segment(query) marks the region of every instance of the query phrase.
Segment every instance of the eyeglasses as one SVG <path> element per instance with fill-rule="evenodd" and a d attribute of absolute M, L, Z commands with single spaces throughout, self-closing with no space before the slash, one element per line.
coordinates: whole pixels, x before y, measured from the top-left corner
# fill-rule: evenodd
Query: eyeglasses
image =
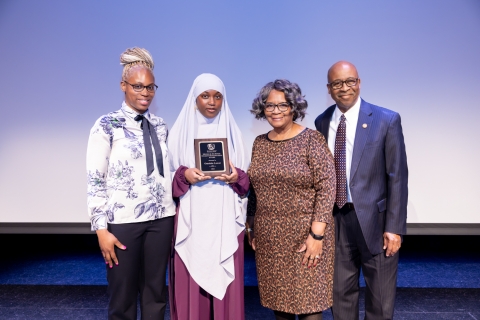
<path fill-rule="evenodd" d="M 151 84 L 147 86 L 145 86 L 138 84 L 131 84 L 126 81 L 122 81 L 128 84 L 132 87 L 135 92 L 141 92 L 145 89 L 147 89 L 147 91 L 152 93 L 156 91 L 157 88 L 158 90 L 158 86 L 154 84 Z"/>
<path fill-rule="evenodd" d="M 273 112 L 277 106 L 278 110 L 282 112 L 287 111 L 290 106 L 290 104 L 286 102 L 283 103 L 275 104 L 271 103 L 267 103 L 265 106 L 264 110 L 268 112 Z"/>
<path fill-rule="evenodd" d="M 349 78 L 343 81 L 341 80 L 336 80 L 327 84 L 333 89 L 338 89 L 342 88 L 344 83 L 349 87 L 355 86 L 356 85 L 359 78 Z"/>

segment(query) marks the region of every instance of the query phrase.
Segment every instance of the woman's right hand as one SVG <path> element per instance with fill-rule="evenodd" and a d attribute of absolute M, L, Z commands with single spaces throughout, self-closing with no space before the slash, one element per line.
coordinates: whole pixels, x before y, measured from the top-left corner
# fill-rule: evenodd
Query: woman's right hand
<path fill-rule="evenodd" d="M 256 248 L 255 242 L 254 223 L 254 216 L 249 216 L 247 218 L 246 225 L 247 229 L 246 232 L 248 233 L 247 236 L 249 244 L 255 252 Z"/>
<path fill-rule="evenodd" d="M 113 263 L 118 266 L 118 260 L 115 253 L 114 246 L 117 246 L 120 250 L 125 250 L 126 248 L 115 236 L 106 229 L 100 229 L 96 231 L 98 238 L 100 248 L 105 261 L 111 269 L 113 267 Z"/>
<path fill-rule="evenodd" d="M 199 182 L 211 179 L 211 176 L 206 176 L 203 172 L 196 168 L 190 168 L 186 170 L 184 174 L 187 181 L 192 185 Z"/>

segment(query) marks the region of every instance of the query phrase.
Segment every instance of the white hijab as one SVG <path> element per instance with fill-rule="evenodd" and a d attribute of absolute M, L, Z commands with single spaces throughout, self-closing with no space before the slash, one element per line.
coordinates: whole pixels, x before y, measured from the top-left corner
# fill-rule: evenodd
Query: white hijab
<path fill-rule="evenodd" d="M 175 244 L 175 249 L 184 263 L 195 282 L 206 291 L 218 299 L 223 299 L 228 286 L 235 278 L 233 255 L 238 248 L 237 236 L 243 231 L 246 217 L 246 199 L 241 199 L 230 186 L 218 180 L 211 179 L 191 186 L 189 191 L 180 198 L 180 206 Z M 237 126 L 228 106 L 225 88 L 222 81 L 216 76 L 212 74 L 201 74 L 194 81 L 182 110 L 169 133 L 168 140 L 168 145 L 172 175 L 182 165 L 190 168 L 195 167 L 194 146 L 194 138 L 227 138 L 229 156 L 234 166 L 246 171 L 248 167 L 248 162 L 244 148 L 241 132 Z M 223 104 L 218 115 L 212 119 L 206 118 L 196 109 L 196 99 L 202 92 L 213 89 L 223 94 Z"/>

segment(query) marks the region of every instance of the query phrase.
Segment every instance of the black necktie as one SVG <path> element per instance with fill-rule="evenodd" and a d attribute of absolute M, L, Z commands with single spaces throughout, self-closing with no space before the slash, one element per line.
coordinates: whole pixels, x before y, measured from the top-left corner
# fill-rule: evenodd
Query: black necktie
<path fill-rule="evenodd" d="M 152 147 L 152 142 L 155 155 L 159 173 L 163 178 L 164 174 L 163 163 L 163 159 L 161 147 L 155 129 L 150 124 L 148 120 L 142 115 L 137 115 L 134 119 L 137 121 L 142 121 L 141 126 L 143 133 L 143 137 L 145 153 L 147 170 L 148 177 L 154 170 L 153 156 Z"/>
<path fill-rule="evenodd" d="M 335 167 L 337 183 L 336 202 L 338 207 L 341 208 L 344 206 L 347 201 L 347 189 L 346 166 L 346 129 L 345 116 L 342 114 L 340 122 L 337 129 L 334 150 L 334 155 Z"/>

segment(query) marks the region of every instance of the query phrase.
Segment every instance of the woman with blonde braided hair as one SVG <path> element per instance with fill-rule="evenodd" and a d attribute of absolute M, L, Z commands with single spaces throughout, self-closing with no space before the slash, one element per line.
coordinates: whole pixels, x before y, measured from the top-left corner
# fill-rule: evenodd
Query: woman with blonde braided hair
<path fill-rule="evenodd" d="M 123 69 L 120 87 L 124 94 L 124 101 L 120 109 L 100 117 L 91 129 L 87 150 L 88 210 L 92 228 L 97 234 L 100 248 L 106 264 L 109 296 L 108 319 L 136 319 L 138 294 L 140 296 L 141 318 L 164 319 L 166 304 L 166 269 L 171 247 L 175 206 L 172 197 L 171 174 L 168 163 L 166 142 L 167 128 L 163 119 L 149 112 L 149 107 L 154 97 L 157 87 L 153 73 L 154 63 L 149 51 L 141 48 L 131 48 L 122 53 L 120 59 Z"/>
<path fill-rule="evenodd" d="M 126 50 L 120 57 L 121 65 L 123 65 L 122 80 L 123 81 L 127 80 L 130 70 L 136 66 L 143 66 L 151 71 L 153 76 L 154 63 L 150 53 L 146 50 L 141 48 L 135 47 Z"/>

